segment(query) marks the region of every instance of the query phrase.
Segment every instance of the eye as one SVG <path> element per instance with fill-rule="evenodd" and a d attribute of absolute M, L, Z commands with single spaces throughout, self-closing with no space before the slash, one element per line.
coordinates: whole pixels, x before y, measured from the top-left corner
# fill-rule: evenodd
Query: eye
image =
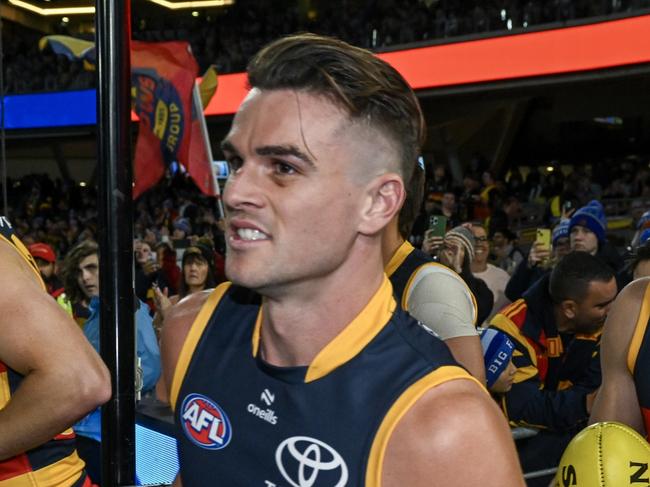
<path fill-rule="evenodd" d="M 297 173 L 296 169 L 291 165 L 283 161 L 273 161 L 274 169 L 277 174 L 284 175 L 292 175 Z"/>
<path fill-rule="evenodd" d="M 229 167 L 229 172 L 233 173 L 239 170 L 242 166 L 243 165 L 243 161 L 241 157 L 237 156 L 232 156 L 227 158 L 227 162 Z"/>

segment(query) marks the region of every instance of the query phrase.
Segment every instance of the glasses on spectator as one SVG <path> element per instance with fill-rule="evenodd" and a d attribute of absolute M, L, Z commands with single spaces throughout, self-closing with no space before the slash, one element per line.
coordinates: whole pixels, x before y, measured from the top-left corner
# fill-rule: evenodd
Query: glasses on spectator
<path fill-rule="evenodd" d="M 485 236 L 480 236 L 482 237 L 475 237 L 475 241 L 480 242 L 487 242 L 488 240 L 489 239 Z"/>

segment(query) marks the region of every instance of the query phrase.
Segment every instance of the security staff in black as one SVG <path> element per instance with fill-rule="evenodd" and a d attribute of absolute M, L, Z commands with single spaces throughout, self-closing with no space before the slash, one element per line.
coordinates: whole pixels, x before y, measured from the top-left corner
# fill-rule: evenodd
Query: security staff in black
<path fill-rule="evenodd" d="M 397 308 L 390 283 L 386 277 L 383 284 L 361 313 L 305 367 L 280 368 L 269 365 L 258 354 L 262 319 L 259 296 L 249 290 L 226 283 L 220 286 L 209 297 L 194 322 L 180 353 L 172 382 L 170 400 L 175 413 L 183 487 L 206 485 L 206 478 L 213 485 L 236 486 L 379 486 L 385 448 L 398 421 L 422 394 L 439 384 L 454 379 L 472 379 L 466 371 L 457 366 L 444 345 L 404 312 Z"/>

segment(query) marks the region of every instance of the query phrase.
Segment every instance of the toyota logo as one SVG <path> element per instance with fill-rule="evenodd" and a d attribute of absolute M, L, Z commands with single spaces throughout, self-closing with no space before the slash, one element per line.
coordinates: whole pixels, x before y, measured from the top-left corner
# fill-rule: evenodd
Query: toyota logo
<path fill-rule="evenodd" d="M 330 446 L 319 440 L 304 436 L 296 436 L 285 439 L 278 447 L 275 454 L 277 466 L 285 479 L 293 487 L 309 487 L 313 486 L 321 472 L 331 472 L 332 487 L 342 487 L 346 485 L 348 478 L 348 472 L 346 464 L 340 454 Z"/>

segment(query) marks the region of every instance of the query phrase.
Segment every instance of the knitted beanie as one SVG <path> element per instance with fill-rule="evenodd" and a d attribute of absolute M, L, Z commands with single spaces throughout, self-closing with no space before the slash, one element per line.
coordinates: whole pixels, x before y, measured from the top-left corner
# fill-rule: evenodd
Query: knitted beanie
<path fill-rule="evenodd" d="M 511 340 L 503 332 L 489 328 L 482 331 L 480 336 L 484 359 L 488 389 L 492 386 L 507 367 L 514 351 L 514 346 Z"/>
<path fill-rule="evenodd" d="M 649 210 L 645 212 L 644 212 L 637 222 L 637 229 L 641 229 L 650 228 L 650 210 Z"/>
<path fill-rule="evenodd" d="M 599 242 L 605 241 L 605 234 L 607 223 L 602 204 L 596 200 L 592 200 L 586 205 L 577 210 L 570 219 L 569 231 L 570 233 L 574 226 L 582 226 L 587 228 L 595 234 Z"/>
<path fill-rule="evenodd" d="M 444 236 L 444 240 L 452 242 L 463 247 L 467 256 L 468 254 L 470 262 L 473 261 L 475 254 L 475 239 L 470 229 L 462 226 L 457 226 L 448 231 Z"/>
<path fill-rule="evenodd" d="M 569 229 L 570 219 L 566 218 L 560 221 L 552 230 L 552 245 L 555 246 L 557 242 L 560 238 L 568 238 L 570 235 Z"/>

